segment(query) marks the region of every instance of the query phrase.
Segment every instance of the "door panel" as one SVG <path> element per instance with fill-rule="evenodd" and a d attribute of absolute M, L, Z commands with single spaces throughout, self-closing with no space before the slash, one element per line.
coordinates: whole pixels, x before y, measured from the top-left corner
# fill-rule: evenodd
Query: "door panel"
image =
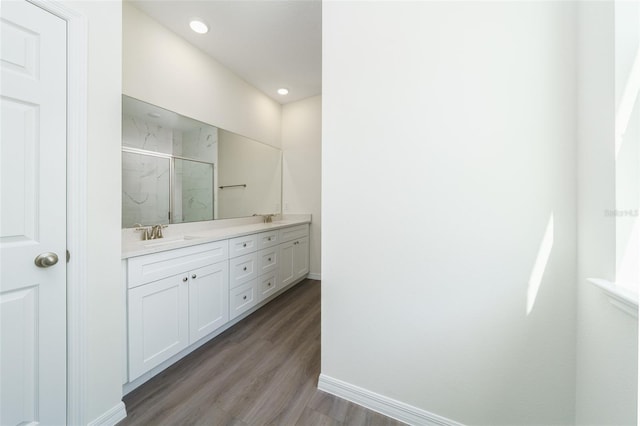
<path fill-rule="evenodd" d="M 38 308 L 37 310 L 38 292 L 37 286 L 3 293 L 0 297 L 0 313 L 2 344 L 0 348 L 0 355 L 2 359 L 0 374 L 3 382 L 3 392 L 5 383 L 11 384 L 11 389 L 2 396 L 3 406 L 1 424 L 12 425 L 19 424 L 27 419 L 35 419 L 37 410 L 36 401 L 36 395 L 37 359 L 35 349 L 38 345 L 37 332 Z"/>
<path fill-rule="evenodd" d="M 20 25 L 22 23 L 19 19 L 14 22 L 10 21 L 14 15 L 10 13 L 2 13 L 2 16 L 7 18 L 2 20 L 2 26 L 1 65 L 3 69 L 9 70 L 28 78 L 37 79 L 40 68 L 40 59 L 38 53 L 39 43 L 38 34 Z"/>
<path fill-rule="evenodd" d="M 188 309 L 188 274 L 184 274 L 170 277 L 137 287 L 129 290 L 128 308 L 129 342 L 129 381 L 134 380 L 187 347 L 189 342 Z"/>
<path fill-rule="evenodd" d="M 38 150 L 36 136 L 38 132 L 37 111 L 37 105 L 3 97 L 0 101 L 0 106 L 2 110 L 2 183 L 3 181 L 1 200 L 3 206 L 12 206 L 12 208 L 3 209 L 0 230 L 0 236 L 3 242 L 32 242 L 38 239 L 36 234 L 38 215 L 34 196 L 28 196 L 35 194 L 37 186 L 36 176 L 37 160 L 34 155 Z M 23 143 L 10 143 L 10 141 L 20 141 Z"/>
<path fill-rule="evenodd" d="M 299 278 L 306 275 L 309 271 L 309 238 L 305 237 L 300 239 L 295 242 L 294 261 L 294 269 L 295 279 Z"/>
<path fill-rule="evenodd" d="M 280 245 L 280 264 L 279 271 L 280 275 L 279 284 L 278 288 L 280 289 L 285 287 L 292 283 L 295 279 L 294 260 L 294 241 L 291 241 Z"/>
<path fill-rule="evenodd" d="M 0 11 L 0 104 L 1 108 L 0 167 L 0 307 L 2 324 L 0 370 L 0 424 L 12 425 L 21 423 L 66 424 L 66 418 L 66 92 L 66 22 L 26 1 L 3 1 Z M 48 267 L 37 267 L 33 260 L 42 253 L 54 253 L 60 260 Z"/>
<path fill-rule="evenodd" d="M 189 292 L 190 338 L 190 343 L 193 343 L 224 325 L 229 320 L 229 285 L 228 262 L 224 261 L 213 265 L 201 268 L 190 272 Z"/>

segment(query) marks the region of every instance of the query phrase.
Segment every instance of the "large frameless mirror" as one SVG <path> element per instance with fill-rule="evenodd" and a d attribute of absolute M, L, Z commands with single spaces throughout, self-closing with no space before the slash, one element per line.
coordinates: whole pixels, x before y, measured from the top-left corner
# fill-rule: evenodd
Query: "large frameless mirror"
<path fill-rule="evenodd" d="M 282 156 L 279 149 L 141 101 L 123 94 L 122 150 L 122 227 L 127 228 L 137 225 L 180 223 L 251 216 L 255 214 L 280 213 L 281 207 Z"/>

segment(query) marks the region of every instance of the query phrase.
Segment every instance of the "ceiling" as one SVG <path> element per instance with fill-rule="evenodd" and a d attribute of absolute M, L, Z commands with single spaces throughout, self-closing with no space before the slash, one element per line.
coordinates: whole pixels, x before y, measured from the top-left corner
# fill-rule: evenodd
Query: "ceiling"
<path fill-rule="evenodd" d="M 132 4 L 154 19 L 211 56 L 249 83 L 276 101 L 283 104 L 321 94 L 321 0 L 131 0 Z M 209 32 L 203 35 L 193 32 L 189 27 L 189 22 L 194 18 L 199 18 L 209 26 Z M 276 91 L 281 87 L 288 88 L 289 94 L 285 96 L 278 95 Z"/>

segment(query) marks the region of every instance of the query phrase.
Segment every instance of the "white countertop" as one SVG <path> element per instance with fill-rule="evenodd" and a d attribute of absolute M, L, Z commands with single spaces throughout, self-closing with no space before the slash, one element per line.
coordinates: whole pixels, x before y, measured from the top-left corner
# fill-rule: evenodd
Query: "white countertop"
<path fill-rule="evenodd" d="M 233 238 L 250 234 L 263 232 L 311 222 L 311 215 L 290 215 L 269 223 L 257 222 L 261 218 L 247 218 L 243 219 L 202 222 L 191 224 L 180 224 L 170 225 L 163 230 L 164 238 L 160 239 L 142 241 L 139 234 L 130 229 L 123 229 L 122 248 L 122 259 L 185 247 Z"/>

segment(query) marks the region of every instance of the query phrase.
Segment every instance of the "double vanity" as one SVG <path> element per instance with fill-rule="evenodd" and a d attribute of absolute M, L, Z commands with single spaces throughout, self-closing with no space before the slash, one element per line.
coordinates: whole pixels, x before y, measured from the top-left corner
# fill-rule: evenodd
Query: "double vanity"
<path fill-rule="evenodd" d="M 122 95 L 122 168 L 122 239 L 123 243 L 122 266 L 123 295 L 126 305 L 126 360 L 122 375 L 123 391 L 127 393 L 236 323 L 306 277 L 309 271 L 309 233 L 310 215 L 282 215 L 282 153 L 280 149 L 131 97 Z"/>
<path fill-rule="evenodd" d="M 164 232 L 164 238 L 143 241 L 134 229 L 123 229 L 123 278 L 127 312 L 126 330 L 127 342 L 126 367 L 123 373 L 124 392 L 127 393 L 250 314 L 306 277 L 309 271 L 309 233 L 310 215 L 293 215 L 268 223 L 263 223 L 260 217 L 170 225 Z"/>

